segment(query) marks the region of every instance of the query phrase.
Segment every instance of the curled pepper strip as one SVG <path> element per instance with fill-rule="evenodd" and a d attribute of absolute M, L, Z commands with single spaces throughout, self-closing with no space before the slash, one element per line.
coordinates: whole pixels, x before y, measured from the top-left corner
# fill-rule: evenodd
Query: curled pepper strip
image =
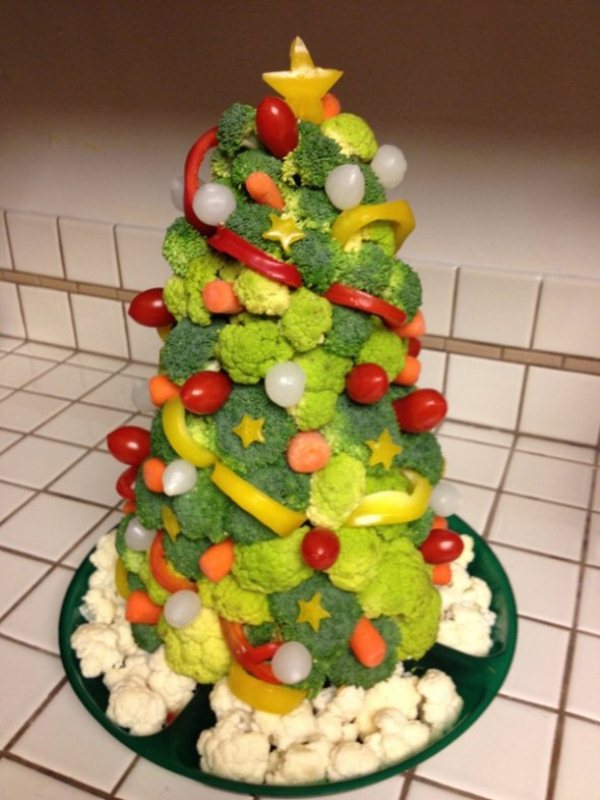
<path fill-rule="evenodd" d="M 366 495 L 362 501 L 343 524 L 351 527 L 359 527 L 372 526 L 410 522 L 422 516 L 427 508 L 431 492 L 431 486 L 428 480 L 417 472 L 410 470 L 403 470 L 404 475 L 411 481 L 412 489 L 411 493 L 393 490 L 381 491 Z"/>
<path fill-rule="evenodd" d="M 300 705 L 307 695 L 306 691 L 282 685 L 277 685 L 263 681 L 247 673 L 237 661 L 233 660 L 228 678 L 230 691 L 241 700 L 255 709 L 275 714 L 288 714 Z"/>
<path fill-rule="evenodd" d="M 249 268 L 269 279 L 296 288 L 302 286 L 302 277 L 296 266 L 280 261 L 261 250 L 237 234 L 223 226 L 219 226 L 214 234 L 207 240 L 209 245 L 218 251 L 236 259 Z"/>
<path fill-rule="evenodd" d="M 323 296 L 332 303 L 355 309 L 381 317 L 390 327 L 396 327 L 403 324 L 406 318 L 405 312 L 399 308 L 369 293 L 341 283 L 333 283 Z"/>
<path fill-rule="evenodd" d="M 206 467 L 214 463 L 216 457 L 211 451 L 195 442 L 188 430 L 185 420 L 185 409 L 179 396 L 178 394 L 169 399 L 162 407 L 162 423 L 165 434 L 170 444 L 181 458 L 198 467 Z"/>
<path fill-rule="evenodd" d="M 163 588 L 172 593 L 183 590 L 197 591 L 197 584 L 184 576 L 173 568 L 166 557 L 163 540 L 165 535 L 162 531 L 158 531 L 155 536 L 148 552 L 148 561 L 152 575 L 155 579 Z"/>
<path fill-rule="evenodd" d="M 207 151 L 218 145 L 217 132 L 218 128 L 214 127 L 204 133 L 191 147 L 186 158 L 184 169 L 184 194 L 183 199 L 185 219 L 202 233 L 209 234 L 215 229 L 203 223 L 195 214 L 192 203 L 199 186 L 199 179 L 198 174 Z"/>
<path fill-rule="evenodd" d="M 302 525 L 306 518 L 305 513 L 293 511 L 272 498 L 235 473 L 221 462 L 217 462 L 214 467 L 211 478 L 215 485 L 235 503 L 280 536 L 284 537 L 289 535 Z"/>
<path fill-rule="evenodd" d="M 274 684 L 281 684 L 273 673 L 271 665 L 264 662 L 271 658 L 280 646 L 281 642 L 272 642 L 256 647 L 251 645 L 245 635 L 242 624 L 225 619 L 220 617 L 220 624 L 223 635 L 233 657 L 247 672 L 264 681 Z"/>
<path fill-rule="evenodd" d="M 410 205 L 405 200 L 397 200 L 378 204 L 360 205 L 347 209 L 340 214 L 332 225 L 331 235 L 337 239 L 343 247 L 351 236 L 369 223 L 377 221 L 389 221 L 394 223 L 396 248 L 399 249 L 403 242 L 414 229 L 415 221 Z"/>

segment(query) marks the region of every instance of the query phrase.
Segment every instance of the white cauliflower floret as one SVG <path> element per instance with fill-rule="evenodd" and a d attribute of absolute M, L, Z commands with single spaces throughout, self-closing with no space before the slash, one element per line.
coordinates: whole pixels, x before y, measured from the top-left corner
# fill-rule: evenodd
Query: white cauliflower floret
<path fill-rule="evenodd" d="M 313 783 L 324 780 L 327 775 L 332 744 L 321 740 L 302 744 L 294 744 L 284 751 L 275 750 L 269 761 L 269 769 L 265 777 L 266 784 L 287 785 Z"/>
<path fill-rule="evenodd" d="M 448 610 L 440 621 L 437 638 L 437 642 L 474 656 L 484 656 L 488 654 L 492 646 L 491 630 L 495 621 L 495 613 L 488 611 L 484 611 L 476 605 L 469 603 L 456 603 Z"/>
<path fill-rule="evenodd" d="M 464 534 L 460 536 L 464 546 L 460 556 L 453 562 L 465 567 L 472 562 L 475 556 L 474 549 L 474 541 L 472 537 Z"/>
<path fill-rule="evenodd" d="M 80 669 L 83 677 L 88 678 L 97 677 L 111 669 L 121 665 L 126 654 L 120 647 L 117 633 L 113 627 L 102 623 L 90 622 L 79 626 L 72 635 L 70 643 L 80 662 Z"/>
<path fill-rule="evenodd" d="M 248 712 L 237 710 L 223 717 L 212 729 L 203 730 L 196 745 L 201 758 L 201 768 L 209 773 L 235 780 L 258 783 L 263 782 L 269 763 L 269 755 L 270 745 L 267 737 L 260 732 L 250 730 L 251 716 Z"/>
<path fill-rule="evenodd" d="M 322 689 L 311 701 L 314 711 L 318 713 L 325 710 L 334 697 L 337 691 L 334 686 L 329 686 Z"/>
<path fill-rule="evenodd" d="M 118 556 L 115 545 L 116 537 L 116 529 L 113 530 L 101 536 L 96 543 L 95 549 L 90 557 L 90 561 L 98 570 L 112 572 L 113 576 L 115 566 Z"/>
<path fill-rule="evenodd" d="M 317 727 L 310 701 L 304 700 L 294 711 L 285 715 L 272 714 L 264 711 L 255 711 L 253 718 L 253 728 L 259 731 L 268 737 L 270 743 L 283 750 L 295 743 L 306 742 L 317 734 Z"/>
<path fill-rule="evenodd" d="M 401 676 L 393 675 L 386 680 L 378 683 L 366 691 L 364 704 L 357 718 L 359 734 L 362 737 L 374 732 L 376 728 L 374 717 L 377 712 L 386 709 L 395 709 L 399 711 L 408 719 L 416 719 L 418 715 L 418 708 L 421 698 L 416 688 L 417 680 L 416 676 Z"/>
<path fill-rule="evenodd" d="M 113 597 L 107 594 L 104 588 L 90 588 L 83 597 L 83 601 L 79 611 L 86 620 L 109 624 L 113 621 L 117 607 Z"/>
<path fill-rule="evenodd" d="M 339 715 L 343 720 L 350 721 L 355 720 L 363 707 L 365 698 L 366 690 L 358 686 L 345 686 L 337 689 L 327 709 L 330 712 Z"/>
<path fill-rule="evenodd" d="M 472 577 L 469 586 L 465 591 L 462 598 L 463 602 L 473 603 L 484 611 L 489 609 L 492 601 L 492 593 L 490 588 L 486 582 L 479 578 Z"/>
<path fill-rule="evenodd" d="M 428 669 L 418 682 L 417 688 L 423 699 L 420 716 L 423 721 L 432 727 L 433 733 L 438 735 L 450 727 L 457 719 L 462 709 L 463 702 L 456 690 L 456 686 L 448 674 L 436 669 Z"/>
<path fill-rule="evenodd" d="M 164 647 L 160 646 L 150 657 L 148 662 L 150 671 L 147 681 L 149 688 L 161 696 L 167 707 L 168 711 L 176 712 L 183 708 L 190 700 L 196 687 L 196 681 L 188 676 L 176 674 L 165 660 Z"/>
<path fill-rule="evenodd" d="M 340 743 L 334 747 L 331 753 L 327 774 L 328 780 L 341 780 L 355 777 L 376 771 L 381 765 L 378 755 L 369 745 L 356 742 Z"/>
<path fill-rule="evenodd" d="M 167 713 L 167 707 L 161 696 L 148 688 L 144 680 L 135 675 L 116 684 L 110 693 L 108 706 L 106 711 L 107 717 L 118 725 L 129 729 L 133 735 L 145 736 L 158 732 L 166 721 Z"/>
<path fill-rule="evenodd" d="M 209 697 L 211 708 L 218 719 L 226 715 L 235 710 L 243 710 L 249 713 L 252 711 L 251 707 L 239 699 L 230 691 L 228 678 L 226 677 L 217 681 L 214 685 Z"/>
<path fill-rule="evenodd" d="M 316 717 L 316 726 L 319 739 L 335 743 L 346 741 L 355 741 L 358 737 L 358 728 L 355 722 L 348 722 L 338 714 L 327 709 Z"/>
<path fill-rule="evenodd" d="M 145 683 L 150 675 L 150 668 L 148 662 L 148 655 L 144 652 L 127 657 L 123 664 L 111 669 L 107 670 L 103 678 L 104 684 L 111 690 L 119 683 L 125 680 L 135 677 Z"/>

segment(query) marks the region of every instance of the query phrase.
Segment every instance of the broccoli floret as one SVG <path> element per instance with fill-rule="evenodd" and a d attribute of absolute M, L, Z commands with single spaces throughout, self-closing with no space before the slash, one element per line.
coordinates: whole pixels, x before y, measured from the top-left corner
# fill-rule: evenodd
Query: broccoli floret
<path fill-rule="evenodd" d="M 279 244 L 267 241 L 262 235 L 272 227 L 270 216 L 275 212 L 271 206 L 248 202 L 239 202 L 234 210 L 227 219 L 226 227 L 260 249 L 273 255 L 280 255 Z"/>
<path fill-rule="evenodd" d="M 254 172 L 265 172 L 276 181 L 280 180 L 281 174 L 282 164 L 280 160 L 261 150 L 253 149 L 241 152 L 234 158 L 231 164 L 231 179 L 235 186 L 243 186 L 249 175 Z"/>
<path fill-rule="evenodd" d="M 228 156 L 233 156 L 244 147 L 255 133 L 255 109 L 249 105 L 238 103 L 234 103 L 223 112 L 218 127 L 217 137 L 221 150 Z"/>
<path fill-rule="evenodd" d="M 294 351 L 281 335 L 275 322 L 267 320 L 257 320 L 245 315 L 239 315 L 238 324 L 229 324 L 221 330 L 215 351 L 215 353 L 233 380 L 238 383 L 247 384 L 255 384 L 266 375 L 270 368 L 276 364 L 290 359 Z"/>
<path fill-rule="evenodd" d="M 135 484 L 136 506 L 136 515 L 145 528 L 157 530 L 162 528 L 162 508 L 166 506 L 171 507 L 172 503 L 171 498 L 160 492 L 156 493 L 151 491 L 146 485 L 143 479 L 141 468 L 137 476 Z"/>
<path fill-rule="evenodd" d="M 289 467 L 285 457 L 281 456 L 279 461 L 268 466 L 263 467 L 253 472 L 251 478 L 252 484 L 279 502 L 292 510 L 301 511 L 305 509 L 309 499 L 311 478 L 309 474 L 296 472 Z"/>
<path fill-rule="evenodd" d="M 380 537 L 385 541 L 390 541 L 400 536 L 410 540 L 416 548 L 427 538 L 428 534 L 432 527 L 435 514 L 434 510 L 430 508 L 419 518 L 407 523 L 402 523 L 378 526 L 374 529 Z"/>
<path fill-rule="evenodd" d="M 357 363 L 374 363 L 382 367 L 385 371 L 389 380 L 393 380 L 400 372 L 404 365 L 407 346 L 407 342 L 387 328 L 381 327 L 374 330 L 367 341 L 360 350 Z"/>
<path fill-rule="evenodd" d="M 183 317 L 188 317 L 192 322 L 204 326 L 209 325 L 212 317 L 204 305 L 202 292 L 206 284 L 216 278 L 218 273 L 230 263 L 224 256 L 212 251 L 208 251 L 200 258 L 196 258 L 189 263 L 185 278 L 173 276 L 166 282 L 163 292 L 163 297 L 165 304 L 168 309 L 179 322 Z"/>
<path fill-rule="evenodd" d="M 307 530 L 304 526 L 286 537 L 277 537 L 271 540 L 247 545 L 235 545 L 235 555 L 232 573 L 242 587 L 249 590 L 262 592 L 266 594 L 272 592 L 287 592 L 311 576 L 312 571 L 306 564 L 301 555 L 300 545 Z"/>
<path fill-rule="evenodd" d="M 364 163 L 356 162 L 360 169 L 365 180 L 365 191 L 362 199 L 361 204 L 378 204 L 386 202 L 386 193 L 384 188 L 370 166 Z"/>
<path fill-rule="evenodd" d="M 162 254 L 176 275 L 183 277 L 186 275 L 189 264 L 194 259 L 204 256 L 208 250 L 206 242 L 196 229 L 181 216 L 173 222 L 167 229 L 163 243 Z"/>
<path fill-rule="evenodd" d="M 372 160 L 378 148 L 374 133 L 366 121 L 360 117 L 351 113 L 343 112 L 326 120 L 320 126 L 323 133 L 335 141 L 340 147 L 343 154 L 347 156 L 355 156 L 363 161 L 368 162 Z"/>
<path fill-rule="evenodd" d="M 120 520 L 116 528 L 115 541 L 115 546 L 118 556 L 122 558 L 129 549 L 125 541 L 125 534 L 129 523 L 134 517 L 134 513 L 130 513 L 124 515 Z"/>
<path fill-rule="evenodd" d="M 133 638 L 138 647 L 149 653 L 155 652 L 162 644 L 162 640 L 158 634 L 157 626 L 148 624 L 132 623 L 131 630 Z"/>
<path fill-rule="evenodd" d="M 358 311 L 334 304 L 332 308 L 332 327 L 325 337 L 323 349 L 339 356 L 350 358 L 356 357 L 373 331 L 373 324 L 370 316 Z"/>
<path fill-rule="evenodd" d="M 266 622 L 259 625 L 246 625 L 244 630 L 249 643 L 253 646 L 258 646 L 273 641 L 277 635 L 277 629 L 273 622 Z"/>
<path fill-rule="evenodd" d="M 140 578 L 138 574 L 134 572 L 127 572 L 127 584 L 129 591 L 138 591 L 136 590 L 147 591 L 144 583 Z M 142 558 L 139 563 L 140 569 L 143 562 Z M 130 553 L 134 553 L 134 551 L 130 551 Z M 144 556 L 143 552 L 141 555 Z"/>
<path fill-rule="evenodd" d="M 391 619 L 382 618 L 371 621 L 386 642 L 386 655 L 382 662 L 376 667 L 365 667 L 359 662 L 349 648 L 340 651 L 331 662 L 328 673 L 329 680 L 336 686 L 353 685 L 360 686 L 367 689 L 386 679 L 394 672 L 398 659 L 397 651 L 401 638 L 399 626 Z"/>
<path fill-rule="evenodd" d="M 370 405 L 364 405 L 353 402 L 345 393 L 339 396 L 333 418 L 322 431 L 331 447 L 334 453 L 346 453 L 367 464 L 371 456 L 372 452 L 366 444 L 366 440 L 377 440 L 384 429 L 388 430 L 393 441 L 399 445 L 399 433 L 394 411 L 386 396 L 380 402 Z"/>
<path fill-rule="evenodd" d="M 211 325 L 204 327 L 199 326 L 187 319 L 183 319 L 172 329 L 161 351 L 161 365 L 170 379 L 177 383 L 181 384 L 192 374 L 203 369 L 206 364 L 214 355 L 216 342 L 225 324 L 221 321 L 215 321 Z"/>
<path fill-rule="evenodd" d="M 323 340 L 325 334 L 330 330 L 332 323 L 332 307 L 329 301 L 302 287 L 293 294 L 288 308 L 283 315 L 280 326 L 282 333 L 296 351 L 305 352 L 314 348 Z"/>
<path fill-rule="evenodd" d="M 439 482 L 442 476 L 444 465 L 444 460 L 441 448 L 435 436 L 429 432 L 418 434 L 399 432 L 398 436 L 402 451 L 395 459 L 394 465 L 415 470 L 425 477 L 433 485 Z"/>
<path fill-rule="evenodd" d="M 335 410 L 336 395 L 343 391 L 345 384 L 345 376 L 352 366 L 352 361 L 328 352 L 323 347 L 318 347 L 306 353 L 297 357 L 296 362 L 303 370 L 306 376 L 305 391 L 299 403 L 290 410 L 300 430 L 309 430 L 321 427 L 331 420 Z"/>
<path fill-rule="evenodd" d="M 199 568 L 198 559 L 211 544 L 210 540 L 204 537 L 191 539 L 182 532 L 173 540 L 168 536 L 163 536 L 163 544 L 166 557 L 176 570 L 187 578 L 193 580 L 197 580 L 202 576 Z"/>
<path fill-rule="evenodd" d="M 405 492 L 410 490 L 411 484 L 407 477 L 400 471 L 396 469 L 388 469 L 383 465 L 379 463 L 376 465 L 367 467 L 366 488 L 366 493 L 369 494 L 381 491 L 396 491 Z"/>
<path fill-rule="evenodd" d="M 332 566 L 326 570 L 332 583 L 337 587 L 346 591 L 358 592 L 365 588 L 376 572 L 381 552 L 381 541 L 376 531 L 370 528 L 342 528 L 336 532 L 340 543 L 340 549 L 338 557 Z"/>
<path fill-rule="evenodd" d="M 231 502 L 227 507 L 225 515 L 224 525 L 228 533 L 235 542 L 241 544 L 250 544 L 276 538 L 275 534 L 252 515 L 246 512 L 238 506 Z"/>
<path fill-rule="evenodd" d="M 334 262 L 333 258 L 334 248 L 331 238 L 328 234 L 315 231 L 306 231 L 304 238 L 294 243 L 290 248 L 290 257 L 300 272 L 305 286 L 319 293 L 325 292 L 334 281 Z"/>
<path fill-rule="evenodd" d="M 322 190 L 307 187 L 293 188 L 283 185 L 282 192 L 285 202 L 286 213 L 292 216 L 299 227 L 304 230 L 312 230 L 328 232 L 335 219 L 339 214 L 339 210 L 335 208 L 326 195 Z"/>
<path fill-rule="evenodd" d="M 366 242 L 370 242 L 379 246 L 384 253 L 390 257 L 394 257 L 397 250 L 396 240 L 394 227 L 392 223 L 385 221 L 376 221 L 364 226 L 360 229 L 356 233 L 349 237 L 344 246 L 344 252 L 350 252 L 359 249 Z"/>
<path fill-rule="evenodd" d="M 198 540 L 205 537 L 216 543 L 225 539 L 227 535 L 224 529 L 224 516 L 227 503 L 227 498 L 212 482 L 209 469 L 199 469 L 195 486 L 189 492 L 173 497 L 173 509 L 181 526 L 182 533 L 190 539 Z"/>
<path fill-rule="evenodd" d="M 393 261 L 378 245 L 370 242 L 364 242 L 360 248 L 349 252 L 340 251 L 335 258 L 335 280 L 342 283 L 367 292 L 376 296 L 380 295 L 387 286 L 392 269 Z"/>
<path fill-rule="evenodd" d="M 403 309 L 407 316 L 408 320 L 412 319 L 422 302 L 422 288 L 419 276 L 409 265 L 400 260 L 396 259 L 393 264 L 390 281 L 388 286 L 383 293 L 383 298 L 389 302 Z"/>
<path fill-rule="evenodd" d="M 234 385 L 228 400 L 214 416 L 217 433 L 218 446 L 222 460 L 239 474 L 253 473 L 256 469 L 280 460 L 289 440 L 295 434 L 295 427 L 293 421 L 285 410 L 270 401 L 262 387 Z M 254 442 L 245 448 L 239 435 L 233 431 L 246 415 L 254 419 L 264 419 L 262 430 L 264 442 Z"/>
<path fill-rule="evenodd" d="M 250 590 L 241 586 L 233 575 L 227 575 L 216 583 L 206 579 L 202 579 L 197 586 L 201 600 L 204 605 L 215 610 L 220 616 L 235 622 L 243 622 L 258 625 L 272 620 L 265 592 Z"/>
<path fill-rule="evenodd" d="M 361 462 L 345 453 L 341 453 L 332 456 L 324 467 L 312 475 L 311 481 L 310 502 L 307 513 L 312 525 L 336 529 L 340 527 L 359 503 L 365 493 L 365 467 Z"/>
<path fill-rule="evenodd" d="M 170 444 L 165 434 L 162 422 L 162 410 L 158 410 L 155 414 L 152 421 L 150 430 L 151 442 L 151 456 L 159 458 L 167 464 L 174 460 L 179 458 L 179 456 Z"/>
<path fill-rule="evenodd" d="M 242 305 L 252 314 L 272 316 L 280 316 L 288 309 L 290 302 L 290 291 L 286 285 L 272 280 L 250 269 L 243 269 L 234 282 L 235 293 Z"/>
<path fill-rule="evenodd" d="M 214 182 L 229 181 L 231 170 L 231 160 L 220 148 L 216 148 L 213 152 L 211 159 L 211 176 Z"/>
<path fill-rule="evenodd" d="M 192 413 L 186 412 L 185 417 L 186 426 L 191 437 L 200 446 L 209 450 L 214 454 L 219 455 L 217 443 L 216 425 L 212 416 L 204 415 L 206 416 L 197 415 Z"/>
<path fill-rule="evenodd" d="M 322 133 L 319 126 L 307 121 L 300 121 L 299 126 L 299 141 L 297 147 L 284 158 L 282 174 L 283 180 L 293 185 L 299 180 L 301 185 L 322 188 L 328 175 L 335 167 L 348 162 L 347 158 L 343 155 L 339 146 L 335 141 Z"/>

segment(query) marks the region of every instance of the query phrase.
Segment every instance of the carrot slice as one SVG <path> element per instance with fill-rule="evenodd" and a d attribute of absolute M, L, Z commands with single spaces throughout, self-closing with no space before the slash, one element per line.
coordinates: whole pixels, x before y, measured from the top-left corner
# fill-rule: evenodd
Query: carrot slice
<path fill-rule="evenodd" d="M 392 383 L 407 386 L 411 386 L 415 384 L 419 377 L 421 369 L 421 364 L 415 356 L 406 355 L 404 367 L 400 373 L 393 379 Z"/>
<path fill-rule="evenodd" d="M 229 282 L 222 280 L 214 280 L 206 283 L 202 291 L 204 305 L 209 312 L 221 314 L 235 314 L 241 312 L 243 307 L 235 294 L 233 287 Z"/>
<path fill-rule="evenodd" d="M 384 659 L 386 654 L 387 646 L 385 641 L 377 629 L 369 619 L 363 616 L 359 620 L 356 625 L 350 639 L 350 648 L 359 662 L 364 666 L 369 668 L 378 666 Z"/>
<path fill-rule="evenodd" d="M 307 431 L 298 433 L 290 439 L 286 454 L 288 463 L 291 469 L 300 473 L 311 473 L 323 468 L 331 456 L 331 449 L 323 434 L 317 431 Z"/>
<path fill-rule="evenodd" d="M 174 383 L 165 375 L 156 375 L 149 379 L 149 393 L 151 401 L 155 406 L 159 407 L 163 405 L 172 397 L 179 393 L 179 387 Z"/>
<path fill-rule="evenodd" d="M 210 580 L 214 582 L 218 582 L 228 575 L 232 568 L 234 560 L 234 545 L 232 539 L 227 539 L 208 548 L 199 558 L 199 567 L 203 574 Z"/>
<path fill-rule="evenodd" d="M 341 104 L 338 98 L 333 93 L 327 93 L 322 99 L 323 116 L 324 120 L 337 116 L 341 111 Z"/>
<path fill-rule="evenodd" d="M 134 590 L 129 595 L 126 602 L 125 618 L 129 623 L 146 624 L 153 625 L 157 623 L 163 610 L 162 607 L 152 602 L 147 593 L 141 590 Z"/>
<path fill-rule="evenodd" d="M 394 332 L 401 337 L 414 338 L 418 338 L 425 334 L 426 330 L 426 324 L 424 316 L 420 309 L 417 311 L 411 321 L 399 327 L 394 328 Z"/>
<path fill-rule="evenodd" d="M 256 202 L 263 205 L 267 205 L 277 210 L 282 211 L 285 206 L 285 202 L 281 193 L 275 182 L 266 172 L 257 171 L 250 174 L 245 182 L 246 189 L 251 198 Z"/>
<path fill-rule="evenodd" d="M 436 564 L 433 567 L 432 576 L 432 580 L 435 585 L 446 585 L 450 583 L 452 576 L 450 564 L 447 562 L 444 563 Z"/>
<path fill-rule="evenodd" d="M 163 476 L 166 466 L 165 462 L 158 458 L 151 458 L 144 461 L 142 468 L 142 472 L 144 483 L 150 491 L 157 492 L 163 492 Z"/>
<path fill-rule="evenodd" d="M 437 529 L 448 530 L 448 525 L 447 520 L 444 516 L 436 515 L 433 519 L 432 526 L 431 524 L 431 529 Z"/>

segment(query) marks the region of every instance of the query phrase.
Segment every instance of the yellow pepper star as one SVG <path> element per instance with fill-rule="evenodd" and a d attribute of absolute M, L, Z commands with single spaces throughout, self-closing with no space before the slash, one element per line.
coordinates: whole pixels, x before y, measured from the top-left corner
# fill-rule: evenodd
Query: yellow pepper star
<path fill-rule="evenodd" d="M 300 230 L 296 225 L 293 219 L 280 217 L 274 214 L 269 216 L 271 223 L 271 228 L 263 234 L 263 238 L 272 241 L 278 242 L 286 254 L 288 253 L 291 245 L 305 237 L 305 233 Z"/>
<path fill-rule="evenodd" d="M 297 623 L 307 622 L 315 632 L 318 632 L 322 620 L 331 617 L 331 614 L 322 607 L 321 602 L 321 592 L 314 594 L 310 601 L 298 600 L 300 611 L 296 620 Z"/>
<path fill-rule="evenodd" d="M 323 111 L 321 99 L 343 75 L 342 71 L 334 69 L 316 67 L 305 44 L 300 38 L 296 37 L 292 43 L 290 50 L 290 71 L 263 72 L 263 80 L 283 97 L 298 118 L 318 124 L 323 121 Z"/>
<path fill-rule="evenodd" d="M 367 440 L 366 443 L 371 450 L 371 455 L 369 461 L 369 466 L 374 466 L 378 464 L 383 464 L 387 470 L 390 468 L 394 458 L 398 454 L 402 451 L 402 447 L 398 445 L 393 441 L 387 427 L 380 435 L 377 440 Z"/>
<path fill-rule="evenodd" d="M 259 442 L 263 443 L 265 441 L 263 432 L 264 418 L 254 419 L 245 413 L 239 425 L 232 429 L 234 433 L 240 437 L 244 448 L 248 448 L 252 443 Z"/>

